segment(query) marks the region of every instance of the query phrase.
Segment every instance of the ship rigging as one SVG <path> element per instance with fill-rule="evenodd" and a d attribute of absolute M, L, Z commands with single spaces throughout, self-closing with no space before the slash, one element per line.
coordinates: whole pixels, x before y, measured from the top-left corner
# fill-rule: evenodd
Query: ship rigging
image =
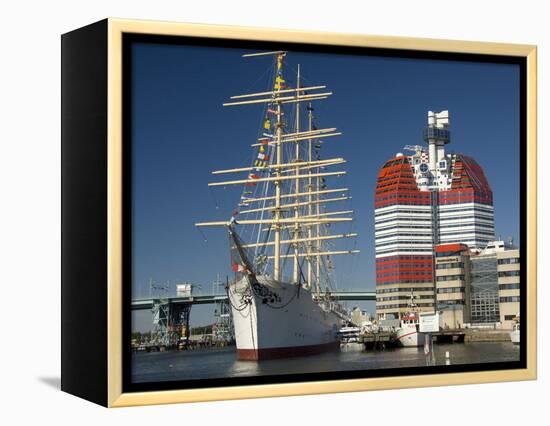
<path fill-rule="evenodd" d="M 359 250 L 338 250 L 333 248 L 335 240 L 356 238 L 355 232 L 331 232 L 339 224 L 352 223 L 354 210 L 327 210 L 327 206 L 350 200 L 348 187 L 328 189 L 328 178 L 345 176 L 346 170 L 329 170 L 347 162 L 342 157 L 321 159 L 321 147 L 326 139 L 342 135 L 336 128 L 318 128 L 315 123 L 314 103 L 328 98 L 333 94 L 323 85 L 303 85 L 300 64 L 296 71 L 295 87 L 290 87 L 283 73 L 287 52 L 277 51 L 242 55 L 246 58 L 264 56 L 271 56 L 273 60 L 273 72 L 270 90 L 231 97 L 223 106 L 228 107 L 262 104 L 265 113 L 257 140 L 250 145 L 256 152 L 251 166 L 214 171 L 212 175 L 245 174 L 240 178 L 211 182 L 209 187 L 243 186 L 238 207 L 228 220 L 196 223 L 196 227 L 221 226 L 228 229 L 230 239 L 232 268 L 239 275 L 229 290 L 235 321 L 237 346 L 241 359 L 259 359 L 265 356 L 288 356 L 333 346 L 342 318 L 347 318 L 342 308 L 330 299 L 328 290 L 330 286 L 332 271 L 332 256 L 355 254 Z M 286 322 L 301 325 L 291 327 L 285 332 L 276 332 L 268 327 L 279 327 Z M 266 306 L 279 309 L 285 308 L 286 316 L 273 317 L 273 313 L 265 310 Z M 248 306 L 250 316 L 243 314 Z M 308 124 L 302 128 L 303 120 Z"/>

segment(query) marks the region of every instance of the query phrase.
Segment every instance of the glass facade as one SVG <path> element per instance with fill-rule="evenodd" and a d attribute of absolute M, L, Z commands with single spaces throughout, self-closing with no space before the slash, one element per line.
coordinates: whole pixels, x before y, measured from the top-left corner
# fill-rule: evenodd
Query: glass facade
<path fill-rule="evenodd" d="M 499 289 L 497 269 L 497 261 L 496 256 L 481 256 L 471 258 L 471 322 L 474 324 L 482 324 L 495 323 L 500 321 L 499 299 Z"/>
<path fill-rule="evenodd" d="M 423 130 L 423 138 L 425 141 L 429 141 L 431 139 L 437 139 L 442 140 L 446 142 L 450 142 L 450 131 L 446 129 L 433 127 L 428 127 Z"/>

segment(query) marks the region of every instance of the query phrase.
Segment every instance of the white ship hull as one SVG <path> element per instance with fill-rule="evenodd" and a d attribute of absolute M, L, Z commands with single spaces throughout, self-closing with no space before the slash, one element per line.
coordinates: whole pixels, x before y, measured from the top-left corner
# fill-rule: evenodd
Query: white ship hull
<path fill-rule="evenodd" d="M 238 358 L 242 360 L 256 360 L 307 355 L 319 353 L 339 348 L 337 333 L 341 326 L 341 319 L 325 305 L 315 302 L 310 291 L 292 284 L 271 281 L 263 277 L 258 277 L 258 283 L 251 286 L 246 277 L 231 284 L 228 292 L 232 309 Z"/>
<path fill-rule="evenodd" d="M 424 346 L 425 341 L 425 337 L 423 333 L 418 332 L 415 325 L 405 326 L 397 329 L 396 335 L 397 341 L 400 346 L 407 347 L 415 347 Z"/>

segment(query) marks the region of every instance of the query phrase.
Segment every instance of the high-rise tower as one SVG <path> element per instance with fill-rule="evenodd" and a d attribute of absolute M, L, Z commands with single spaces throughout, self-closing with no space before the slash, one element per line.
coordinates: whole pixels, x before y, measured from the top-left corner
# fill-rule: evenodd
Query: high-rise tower
<path fill-rule="evenodd" d="M 423 311 L 433 311 L 435 307 L 433 269 L 434 245 L 452 243 L 466 244 L 471 248 L 483 248 L 490 241 L 494 240 L 494 218 L 492 192 L 483 171 L 473 158 L 460 154 L 446 154 L 445 147 L 451 140 L 449 126 L 449 111 L 436 112 L 428 111 L 428 124 L 424 131 L 424 139 L 428 146 L 405 146 L 414 154 L 407 156 L 399 153 L 384 164 L 378 175 L 375 197 L 375 220 L 377 313 L 380 318 L 388 314 L 398 315 L 406 311 L 412 293 L 416 296 L 415 304 Z"/>

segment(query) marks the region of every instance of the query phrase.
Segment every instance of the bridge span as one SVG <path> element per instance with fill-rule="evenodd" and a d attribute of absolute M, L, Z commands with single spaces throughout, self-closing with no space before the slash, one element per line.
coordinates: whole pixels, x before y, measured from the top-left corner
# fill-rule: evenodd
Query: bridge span
<path fill-rule="evenodd" d="M 223 294 L 201 295 L 165 297 L 156 297 L 132 300 L 131 307 L 132 310 L 143 310 L 152 309 L 154 302 L 162 301 L 169 304 L 190 304 L 195 305 L 219 303 L 227 301 L 227 296 L 224 292 Z M 373 291 L 337 291 L 330 293 L 334 300 L 345 301 L 376 301 L 376 293 Z"/>

